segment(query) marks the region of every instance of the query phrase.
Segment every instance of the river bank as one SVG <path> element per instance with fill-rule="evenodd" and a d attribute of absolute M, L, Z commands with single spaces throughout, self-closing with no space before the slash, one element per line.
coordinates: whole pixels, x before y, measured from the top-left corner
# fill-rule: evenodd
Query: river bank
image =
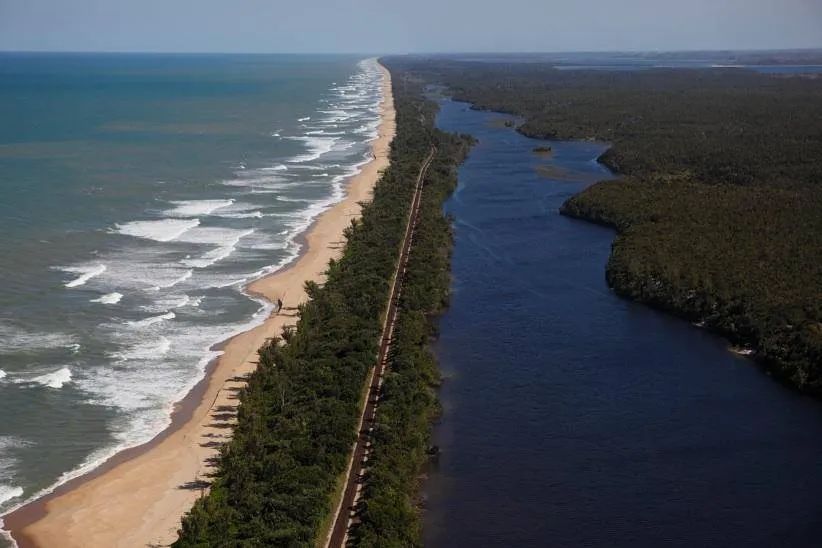
<path fill-rule="evenodd" d="M 5 524 L 21 546 L 130 546 L 152 544 L 167 544 L 175 539 L 181 517 L 207 488 L 207 478 L 219 445 L 229 439 L 237 404 L 237 392 L 243 387 L 243 378 L 255 368 L 258 349 L 271 337 L 279 334 L 283 327 L 295 323 L 295 308 L 307 298 L 302 287 L 307 279 L 322 283 L 322 275 L 330 259 L 340 256 L 344 244 L 343 231 L 360 212 L 360 202 L 368 200 L 381 170 L 388 166 L 388 153 L 395 130 L 394 112 L 389 73 L 383 69 L 383 101 L 378 137 L 372 144 L 374 159 L 349 181 L 345 198 L 322 214 L 306 233 L 304 251 L 294 264 L 281 271 L 251 283 L 247 291 L 271 301 L 283 300 L 283 310 L 255 328 L 231 339 L 224 346 L 224 353 L 202 383 L 178 405 L 172 427 L 150 443 L 116 457 L 93 473 L 63 485 L 52 494 L 4 517 Z"/>

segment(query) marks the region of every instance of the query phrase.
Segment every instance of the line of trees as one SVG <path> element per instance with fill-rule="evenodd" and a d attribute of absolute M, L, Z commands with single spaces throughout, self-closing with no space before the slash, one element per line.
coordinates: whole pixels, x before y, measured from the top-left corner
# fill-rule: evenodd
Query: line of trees
<path fill-rule="evenodd" d="M 421 224 L 412 251 L 389 377 L 386 382 L 375 449 L 375 468 L 365 496 L 368 506 L 358 538 L 367 545 L 369 527 L 380 527 L 388 507 L 380 510 L 381 501 L 392 507 L 410 503 L 413 493 L 412 478 L 421 463 L 418 447 L 425 447 L 435 400 L 430 388 L 436 381 L 436 367 L 424 348 L 432 329 L 429 316 L 446 301 L 450 236 L 441 213 L 441 204 L 455 184 L 454 168 L 466 145 L 462 140 L 433 130 L 436 105 L 424 99 L 419 83 L 394 73 L 393 88 L 398 130 L 390 152 L 391 163 L 375 187 L 373 201 L 364 208 L 362 216 L 345 231 L 347 243 L 343 256 L 329 265 L 326 284 L 306 283 L 309 301 L 301 307 L 297 328 L 261 349 L 259 364 L 242 393 L 234 436 L 221 451 L 215 478 L 208 495 L 199 500 L 183 520 L 176 547 L 210 546 L 313 546 L 323 537 L 352 444 L 366 376 L 375 361 L 382 319 L 418 170 L 433 143 L 440 151 L 426 179 Z M 397 540 L 417 535 L 413 507 L 399 509 L 405 520 L 384 534 Z M 390 459 L 401 461 L 403 468 L 391 477 L 380 477 Z M 380 488 L 382 480 L 392 485 L 390 495 Z M 404 480 L 392 484 L 401 474 Z"/>
<path fill-rule="evenodd" d="M 462 161 L 473 140 L 470 136 L 454 136 L 436 131 L 438 154 L 428 171 L 422 196 L 421 215 L 410 256 L 399 304 L 398 319 L 372 441 L 373 448 L 359 515 L 359 522 L 352 534 L 353 545 L 366 547 L 421 546 L 421 511 L 416 497 L 420 481 L 420 471 L 428 458 L 431 423 L 439 411 L 436 395 L 439 377 L 436 361 L 429 348 L 429 342 L 435 335 L 434 317 L 447 306 L 450 282 L 450 260 L 452 241 L 450 222 L 443 213 L 442 205 L 457 185 L 456 165 Z M 399 60 L 388 60 L 388 66 L 402 85 L 398 94 L 410 101 L 422 101 L 424 89 L 404 71 Z M 434 103 L 426 102 L 426 109 L 434 109 Z"/>
<path fill-rule="evenodd" d="M 687 318 L 728 336 L 734 343 L 752 348 L 770 369 L 804 391 L 822 394 L 822 110 L 822 78 L 807 76 L 771 76 L 740 69 L 665 69 L 630 72 L 560 71 L 542 63 L 476 63 L 437 58 L 408 60 L 408 69 L 425 81 L 448 86 L 456 98 L 473 103 L 474 107 L 521 115 L 525 120 L 519 131 L 533 137 L 564 139 L 595 139 L 612 144 L 600 160 L 622 176 L 620 180 L 597 183 L 568 201 L 561 210 L 565 214 L 613 226 L 618 230 L 605 276 L 616 292 Z"/>

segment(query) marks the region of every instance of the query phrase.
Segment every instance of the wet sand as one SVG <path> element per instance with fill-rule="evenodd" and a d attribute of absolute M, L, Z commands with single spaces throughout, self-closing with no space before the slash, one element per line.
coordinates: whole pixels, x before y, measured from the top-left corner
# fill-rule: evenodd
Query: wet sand
<path fill-rule="evenodd" d="M 120 453 L 89 474 L 66 483 L 49 495 L 4 516 L 5 528 L 10 531 L 20 547 L 37 546 L 73 548 L 159 546 L 168 545 L 176 539 L 181 518 L 207 489 L 208 474 L 214 471 L 210 461 L 217 454 L 218 446 L 229 438 L 238 403 L 237 394 L 248 374 L 256 368 L 257 350 L 270 338 L 279 334 L 285 326 L 295 324 L 296 305 L 307 300 L 303 287 L 305 280 L 323 281 L 323 274 L 330 259 L 340 256 L 344 244 L 343 231 L 360 212 L 359 202 L 369 201 L 380 172 L 387 166 L 390 144 L 395 132 L 395 117 L 389 72 L 382 67 L 384 96 L 378 137 L 371 143 L 374 159 L 349 180 L 346 198 L 321 214 L 306 233 L 303 253 L 291 266 L 250 284 L 246 290 L 275 302 L 279 297 L 283 302 L 283 310 L 255 328 L 234 337 L 223 345 L 224 354 L 209 367 L 205 378 L 177 407 L 172 417 L 172 425 L 149 443 Z"/>

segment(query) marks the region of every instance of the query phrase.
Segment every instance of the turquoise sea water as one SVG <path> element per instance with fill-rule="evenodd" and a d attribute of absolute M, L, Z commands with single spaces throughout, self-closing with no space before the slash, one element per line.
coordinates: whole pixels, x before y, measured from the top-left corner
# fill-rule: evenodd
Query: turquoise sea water
<path fill-rule="evenodd" d="M 298 238 L 318 213 L 342 197 L 345 181 L 370 155 L 368 141 L 376 135 L 381 77 L 375 60 L 341 56 L 65 54 L 0 54 L 0 299 L 0 513 L 100 463 L 117 450 L 149 440 L 168 424 L 171 407 L 201 378 L 206 363 L 218 354 L 211 346 L 263 319 L 270 308 L 242 293 L 244 284 L 293 260 L 299 252 Z"/>

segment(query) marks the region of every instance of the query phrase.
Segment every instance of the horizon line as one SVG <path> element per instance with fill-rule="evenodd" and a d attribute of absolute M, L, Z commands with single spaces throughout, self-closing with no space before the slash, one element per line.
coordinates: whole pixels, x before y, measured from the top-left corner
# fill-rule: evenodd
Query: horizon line
<path fill-rule="evenodd" d="M 581 50 L 476 50 L 383 52 L 351 51 L 336 52 L 320 51 L 291 52 L 285 51 L 195 51 L 111 50 L 52 50 L 6 49 L 0 48 L 0 54 L 16 53 L 21 54 L 119 54 L 156 55 L 365 55 L 380 56 L 397 55 L 401 56 L 408 55 L 533 55 L 560 54 L 621 53 L 731 53 L 742 52 L 746 53 L 783 52 L 822 52 L 822 45 L 810 47 L 744 48 L 729 48 L 641 49 L 603 49 Z"/>

